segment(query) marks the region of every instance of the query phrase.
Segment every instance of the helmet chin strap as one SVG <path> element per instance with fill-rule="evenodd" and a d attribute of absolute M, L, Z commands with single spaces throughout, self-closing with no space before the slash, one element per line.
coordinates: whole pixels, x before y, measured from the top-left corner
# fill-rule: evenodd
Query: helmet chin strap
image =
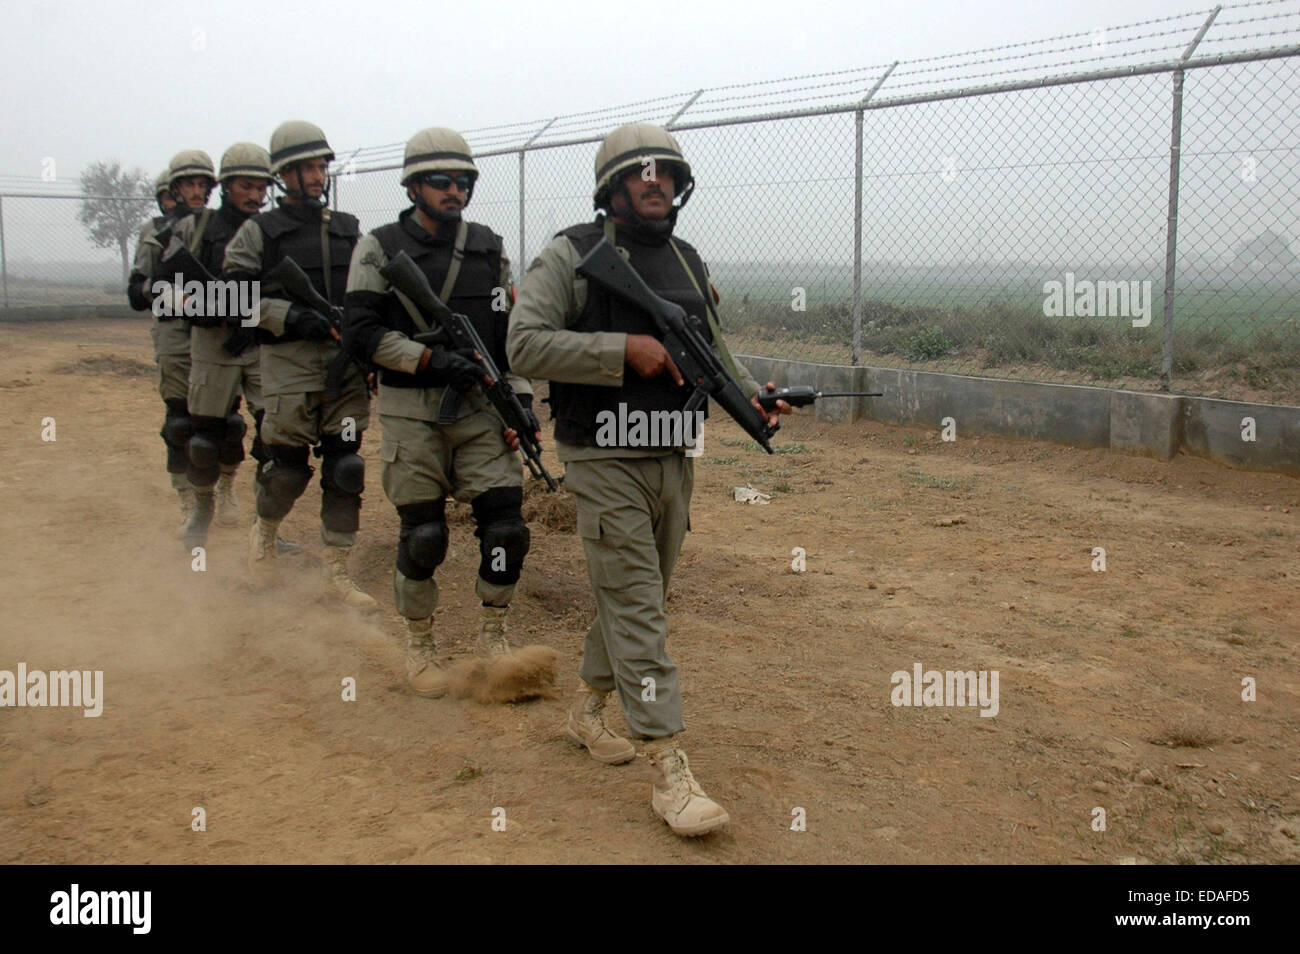
<path fill-rule="evenodd" d="M 176 203 L 172 213 L 182 218 L 185 215 L 193 214 L 199 210 L 191 208 L 178 189 L 170 189 L 169 193 Z M 215 189 L 215 183 L 205 191 L 203 206 L 199 208 L 205 207 L 210 199 L 212 191 Z"/>
<path fill-rule="evenodd" d="M 314 203 L 324 207 L 328 206 L 329 201 L 331 178 L 327 172 L 321 196 L 317 199 L 313 199 L 307 196 L 301 188 L 301 174 L 296 177 L 299 184 L 299 189 L 289 189 L 282 175 L 274 180 L 277 187 L 287 196 L 292 197 L 303 203 Z M 290 169 L 294 167 L 297 163 L 290 165 Z"/>

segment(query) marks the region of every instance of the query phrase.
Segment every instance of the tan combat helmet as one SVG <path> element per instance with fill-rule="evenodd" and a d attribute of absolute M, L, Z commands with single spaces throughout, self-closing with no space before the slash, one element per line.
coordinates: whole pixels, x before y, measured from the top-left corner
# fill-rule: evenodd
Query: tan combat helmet
<path fill-rule="evenodd" d="M 174 155 L 169 168 L 169 187 L 173 188 L 179 179 L 195 176 L 207 176 L 214 186 L 216 182 L 215 168 L 210 156 L 202 150 L 184 150 Z"/>
<path fill-rule="evenodd" d="M 465 200 L 466 208 L 472 197 L 478 173 L 467 141 L 456 131 L 443 127 L 431 127 L 419 131 L 408 140 L 405 150 L 401 181 L 415 205 L 434 220 L 448 222 L 461 219 L 461 210 L 445 211 L 433 208 L 424 202 L 419 191 L 411 188 L 413 180 L 423 175 L 439 173 L 446 174 L 466 173 L 471 177 Z"/>
<path fill-rule="evenodd" d="M 621 175 L 632 168 L 644 168 L 648 161 L 655 160 L 673 163 L 680 171 L 676 178 L 677 209 L 684 205 L 694 185 L 694 179 L 689 166 L 675 137 L 664 128 L 650 123 L 637 122 L 623 125 L 610 132 L 601 143 L 595 158 L 595 182 L 594 204 L 597 209 L 608 209 L 610 198 Z"/>
<path fill-rule="evenodd" d="M 419 131 L 411 137 L 406 145 L 401 177 L 401 183 L 405 186 L 414 175 L 424 172 L 469 172 L 477 175 L 478 171 L 473 161 L 471 150 L 466 140 L 454 130 L 443 127 L 431 127 Z"/>
<path fill-rule="evenodd" d="M 247 177 L 268 180 L 272 179 L 270 155 L 265 149 L 255 143 L 241 142 L 230 146 L 222 156 L 218 180 L 223 183 L 230 179 L 238 177 Z"/>
<path fill-rule="evenodd" d="M 270 142 L 270 153 L 271 171 L 273 175 L 281 175 L 285 168 L 299 161 L 315 158 L 324 158 L 329 162 L 335 158 L 322 130 L 312 123 L 300 120 L 290 120 L 279 125 L 272 134 Z"/>
<path fill-rule="evenodd" d="M 158 176 L 155 183 L 155 199 L 163 195 L 170 193 L 170 168 L 162 171 Z"/>

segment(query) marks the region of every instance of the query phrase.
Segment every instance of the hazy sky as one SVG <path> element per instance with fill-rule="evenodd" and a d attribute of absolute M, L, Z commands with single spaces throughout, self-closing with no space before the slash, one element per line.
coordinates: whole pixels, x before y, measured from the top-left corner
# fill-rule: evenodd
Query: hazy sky
<path fill-rule="evenodd" d="M 402 141 L 421 126 L 443 125 L 466 129 L 614 105 L 704 87 L 878 64 L 1095 29 L 1210 7 L 1182 0 L 1079 0 L 941 3 L 900 0 L 809 2 L 546 2 L 435 3 L 385 0 L 348 4 L 190 0 L 175 2 L 8 2 L 0 2 L 0 71 L 5 120 L 0 127 L 0 180 L 12 189 L 18 177 L 39 177 L 45 157 L 54 157 L 58 179 L 75 179 L 87 161 L 113 157 L 156 173 L 179 148 L 204 148 L 216 159 L 229 143 L 246 139 L 266 144 L 273 126 L 288 118 L 307 118 L 323 127 L 336 151 Z"/>

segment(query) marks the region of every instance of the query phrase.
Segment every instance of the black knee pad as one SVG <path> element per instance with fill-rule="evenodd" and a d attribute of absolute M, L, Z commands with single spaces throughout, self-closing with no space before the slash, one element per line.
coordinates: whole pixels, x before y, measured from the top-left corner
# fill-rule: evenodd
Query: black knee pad
<path fill-rule="evenodd" d="M 428 580 L 445 558 L 448 544 L 448 533 L 445 521 L 445 497 L 436 501 L 397 506 L 401 525 L 396 563 L 398 571 L 409 580 Z"/>
<path fill-rule="evenodd" d="M 358 454 L 351 453 L 338 456 L 325 455 L 322 464 L 322 486 L 327 489 L 333 488 L 345 494 L 360 495 L 364 489 L 365 465 L 364 459 Z"/>
<path fill-rule="evenodd" d="M 256 479 L 265 491 L 265 495 L 258 495 L 258 515 L 269 519 L 282 519 L 290 510 L 294 501 L 305 491 L 315 470 L 307 464 L 309 451 L 306 446 L 276 445 L 265 445 L 266 459 L 258 468 Z"/>
<path fill-rule="evenodd" d="M 170 399 L 165 402 L 166 406 L 166 412 L 160 435 L 169 446 L 184 448 L 192 434 L 192 427 L 188 410 L 185 401 L 174 399 Z"/>
<path fill-rule="evenodd" d="M 324 435 L 317 453 L 323 458 L 322 471 L 322 487 L 328 490 L 331 486 L 344 494 L 359 495 L 364 489 L 365 462 L 357 452 L 361 444 L 360 439 L 353 441 L 345 441 L 338 435 Z"/>
<path fill-rule="evenodd" d="M 321 515 L 323 526 L 330 531 L 351 533 L 359 529 L 360 495 L 364 488 L 364 461 L 357 452 L 361 440 L 345 441 L 338 435 L 324 435 L 316 453 L 322 457 L 321 479 L 322 493 Z"/>
<path fill-rule="evenodd" d="M 187 445 L 193 433 L 192 426 L 186 402 L 181 399 L 169 399 L 165 401 L 166 413 L 160 434 L 167 447 L 167 469 L 169 473 L 185 473 L 188 467 Z"/>
<path fill-rule="evenodd" d="M 224 434 L 219 453 L 219 463 L 223 465 L 237 465 L 245 459 L 243 440 L 247 427 L 243 417 L 238 412 L 238 398 L 236 408 L 229 413 L 224 420 Z"/>
<path fill-rule="evenodd" d="M 475 534 L 480 540 L 481 562 L 478 574 L 487 582 L 500 585 L 509 585 L 518 582 L 524 558 L 530 547 L 530 533 L 521 515 L 522 489 L 518 487 L 497 487 L 489 490 L 475 498 L 471 504 L 477 526 Z"/>
<path fill-rule="evenodd" d="M 225 418 L 200 416 L 190 418 L 192 434 L 187 443 L 191 464 L 201 469 L 212 469 L 218 465 L 221 446 L 224 439 L 226 424 Z"/>

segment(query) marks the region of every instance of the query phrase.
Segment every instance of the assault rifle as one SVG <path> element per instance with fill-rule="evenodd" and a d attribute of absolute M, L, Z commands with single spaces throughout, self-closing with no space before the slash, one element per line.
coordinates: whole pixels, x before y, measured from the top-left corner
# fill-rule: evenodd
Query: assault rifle
<path fill-rule="evenodd" d="M 821 398 L 860 397 L 874 397 L 883 396 L 883 392 L 828 392 L 818 391 L 810 386 L 793 386 L 773 389 L 762 388 L 759 392 L 758 399 L 761 406 L 768 410 L 774 409 L 778 401 L 785 401 L 793 407 L 801 407 L 810 405 Z"/>
<path fill-rule="evenodd" d="M 684 408 L 686 414 L 701 410 L 711 396 L 769 455 L 774 452 L 768 441 L 781 425 L 769 426 L 763 415 L 755 409 L 702 334 L 698 317 L 689 315 L 679 306 L 656 294 L 607 239 L 603 239 L 580 261 L 576 271 L 600 289 L 650 314 L 662 336 L 662 343 L 683 376 L 694 389 Z"/>
<path fill-rule="evenodd" d="M 208 283 L 220 281 L 193 254 L 185 244 L 179 244 L 160 261 L 160 273 L 168 280 L 179 274 L 185 283 L 197 280 L 206 290 Z M 231 327 L 231 333 L 222 344 L 223 350 L 235 357 L 254 344 L 256 340 L 251 328 L 242 325 L 242 317 L 236 314 L 220 317 L 207 315 L 197 316 L 189 319 L 191 323 L 200 327 L 213 328 L 226 324 Z M 236 301 L 239 296 L 231 296 L 223 299 L 228 302 Z"/>
<path fill-rule="evenodd" d="M 558 485 L 542 464 L 539 444 L 535 438 L 536 418 L 525 409 L 497 367 L 469 318 L 454 312 L 435 294 L 425 275 L 406 252 L 402 250 L 379 273 L 395 289 L 411 301 L 422 316 L 436 326 L 435 330 L 414 335 L 413 340 L 429 347 L 442 346 L 448 349 L 475 352 L 486 379 L 478 385 L 507 428 L 516 432 L 524 461 L 533 477 L 544 480 L 549 492 L 557 491 Z M 438 413 L 438 424 L 450 424 L 456 421 L 462 393 L 449 385 L 444 390 Z"/>
<path fill-rule="evenodd" d="M 207 269 L 190 251 L 186 245 L 180 243 L 160 260 L 158 276 L 170 279 L 179 273 L 185 282 L 196 281 L 203 283 L 217 280 Z"/>
<path fill-rule="evenodd" d="M 332 305 L 329 300 L 316 289 L 309 277 L 292 257 L 285 256 L 261 278 L 264 283 L 279 285 L 289 298 L 299 304 L 315 311 L 327 319 L 331 326 L 331 337 L 341 344 L 341 335 L 343 311 L 341 306 Z M 341 348 L 339 354 L 331 361 L 326 374 L 326 392 L 337 395 L 349 361 L 355 361 L 365 377 L 372 370 L 351 354 L 347 348 Z"/>

